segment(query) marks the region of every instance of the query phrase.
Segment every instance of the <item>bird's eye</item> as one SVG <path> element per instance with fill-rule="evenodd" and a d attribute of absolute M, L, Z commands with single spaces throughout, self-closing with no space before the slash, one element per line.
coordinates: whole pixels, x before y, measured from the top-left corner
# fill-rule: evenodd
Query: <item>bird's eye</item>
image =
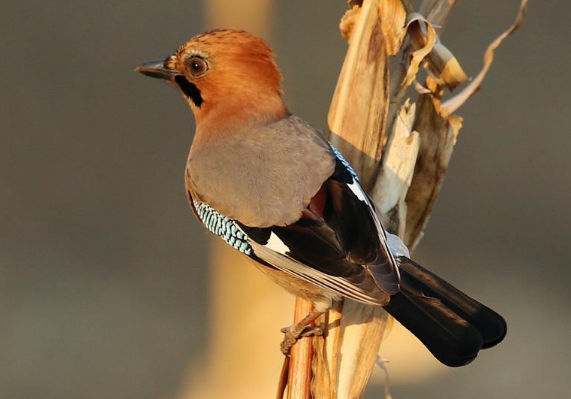
<path fill-rule="evenodd" d="M 187 63 L 189 71 L 192 76 L 197 77 L 201 76 L 206 73 L 207 69 L 208 71 L 208 66 L 205 60 L 200 57 L 196 56 L 194 56 L 189 59 Z"/>

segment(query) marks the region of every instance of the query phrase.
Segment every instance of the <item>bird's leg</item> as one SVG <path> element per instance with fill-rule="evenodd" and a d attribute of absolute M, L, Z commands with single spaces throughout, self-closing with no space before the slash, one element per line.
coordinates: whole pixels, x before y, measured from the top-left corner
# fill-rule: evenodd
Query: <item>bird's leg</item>
<path fill-rule="evenodd" d="M 325 312 L 314 310 L 299 322 L 287 327 L 282 328 L 281 330 L 284 334 L 284 339 L 279 346 L 284 355 L 289 356 L 291 348 L 301 338 L 306 337 L 323 335 L 323 329 L 320 327 L 314 327 L 309 325 L 313 322 Z"/>

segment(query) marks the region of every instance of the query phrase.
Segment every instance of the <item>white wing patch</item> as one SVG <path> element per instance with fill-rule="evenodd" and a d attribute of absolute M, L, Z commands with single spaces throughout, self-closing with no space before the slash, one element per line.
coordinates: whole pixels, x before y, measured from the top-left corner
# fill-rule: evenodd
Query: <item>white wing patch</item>
<path fill-rule="evenodd" d="M 287 256 L 287 252 L 290 252 L 290 250 L 277 235 L 273 232 L 272 232 L 268 241 L 266 245 L 265 246 L 270 249 L 276 252 L 285 256 Z"/>
<path fill-rule="evenodd" d="M 347 184 L 347 185 L 356 197 L 361 201 L 367 203 L 369 202 L 364 191 L 361 187 L 358 182 L 353 179 L 353 181 L 351 184 Z"/>

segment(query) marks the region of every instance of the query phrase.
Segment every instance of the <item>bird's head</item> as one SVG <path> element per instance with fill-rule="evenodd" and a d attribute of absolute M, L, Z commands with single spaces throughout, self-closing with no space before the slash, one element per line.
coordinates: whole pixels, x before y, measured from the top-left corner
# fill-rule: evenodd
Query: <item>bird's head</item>
<path fill-rule="evenodd" d="M 288 113 L 282 99 L 281 74 L 274 60 L 274 52 L 260 39 L 242 30 L 228 29 L 211 31 L 194 37 L 184 44 L 172 55 L 164 59 L 145 63 L 137 67 L 136 71 L 151 77 L 164 79 L 178 87 L 194 112 L 198 125 L 208 125 L 208 129 L 223 129 L 236 123 L 247 124 L 279 119 Z"/>

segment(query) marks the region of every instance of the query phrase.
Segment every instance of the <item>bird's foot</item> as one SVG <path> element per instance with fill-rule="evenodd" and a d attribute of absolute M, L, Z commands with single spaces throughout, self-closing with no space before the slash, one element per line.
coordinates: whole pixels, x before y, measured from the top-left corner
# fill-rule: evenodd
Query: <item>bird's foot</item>
<path fill-rule="evenodd" d="M 280 349 L 285 356 L 289 356 L 291 349 L 299 339 L 306 337 L 319 336 L 323 336 L 323 329 L 321 326 L 315 327 L 314 326 L 300 325 L 299 323 L 280 329 L 284 334 L 284 338 L 280 345 Z"/>

